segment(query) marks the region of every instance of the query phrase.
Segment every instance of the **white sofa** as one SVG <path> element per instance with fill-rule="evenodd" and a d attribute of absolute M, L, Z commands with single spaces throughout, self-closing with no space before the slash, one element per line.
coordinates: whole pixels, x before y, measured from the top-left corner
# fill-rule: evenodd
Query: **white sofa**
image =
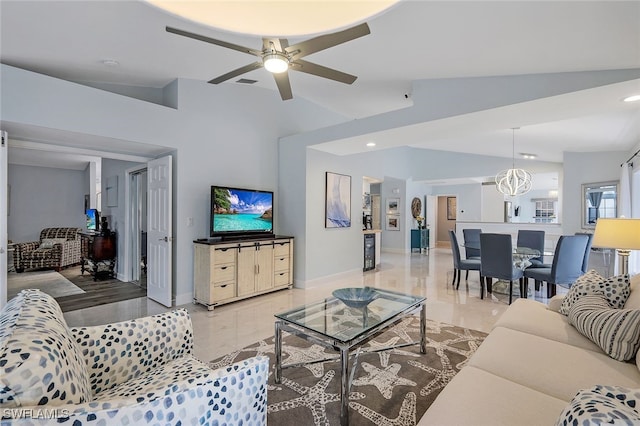
<path fill-rule="evenodd" d="M 549 305 L 526 299 L 517 299 L 497 322 L 492 331 L 463 369 L 449 383 L 419 421 L 420 425 L 554 425 L 579 390 L 592 388 L 596 385 L 614 385 L 635 389 L 640 388 L 640 356 L 636 357 L 635 363 L 617 361 L 611 358 L 596 345 L 577 331 L 569 322 L 568 318 L 556 311 L 561 302 L 561 296 L 556 296 Z M 640 309 L 640 274 L 631 278 L 631 294 L 625 304 L 624 309 Z"/>

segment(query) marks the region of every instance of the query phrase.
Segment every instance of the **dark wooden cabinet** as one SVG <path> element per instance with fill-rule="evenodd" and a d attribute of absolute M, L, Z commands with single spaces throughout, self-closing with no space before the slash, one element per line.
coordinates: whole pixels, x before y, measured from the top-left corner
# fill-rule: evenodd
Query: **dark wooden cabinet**
<path fill-rule="evenodd" d="M 117 256 L 117 238 L 116 233 L 112 232 L 106 236 L 99 233 L 92 233 L 86 232 L 81 234 L 82 243 L 81 264 L 81 274 L 87 271 L 97 280 L 98 278 L 107 277 L 111 278 L 115 276 L 115 268 Z"/>

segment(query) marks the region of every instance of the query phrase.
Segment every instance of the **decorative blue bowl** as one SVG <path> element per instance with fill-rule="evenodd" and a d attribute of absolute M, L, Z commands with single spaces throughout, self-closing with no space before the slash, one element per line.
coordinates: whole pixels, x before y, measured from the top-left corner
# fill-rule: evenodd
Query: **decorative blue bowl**
<path fill-rule="evenodd" d="M 345 288 L 336 290 L 332 292 L 332 295 L 349 307 L 354 308 L 361 308 L 366 306 L 378 297 L 378 293 L 372 288 L 368 287 L 362 288 Z"/>

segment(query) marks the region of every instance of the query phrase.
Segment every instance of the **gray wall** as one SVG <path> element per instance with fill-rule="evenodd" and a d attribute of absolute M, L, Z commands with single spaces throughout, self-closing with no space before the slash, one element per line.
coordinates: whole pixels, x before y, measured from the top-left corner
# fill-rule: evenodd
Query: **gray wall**
<path fill-rule="evenodd" d="M 8 180 L 11 190 L 9 205 L 8 226 L 8 238 L 14 242 L 38 241 L 41 229 L 48 227 L 78 227 L 85 228 L 86 222 L 84 211 L 84 197 L 87 187 L 85 171 L 81 171 L 18 165 L 10 164 L 8 168 Z"/>
<path fill-rule="evenodd" d="M 179 79 L 167 86 L 163 92 L 163 103 L 176 108 L 154 104 L 7 66 L 1 65 L 2 91 L 1 104 L 3 121 L 162 146 L 174 153 L 174 276 L 176 303 L 181 304 L 191 302 L 193 285 L 193 253 L 192 240 L 208 234 L 209 189 L 211 184 L 235 185 L 276 191 L 276 232 L 296 236 L 295 280 L 309 280 L 362 267 L 362 236 L 359 224 L 361 195 L 359 190 L 352 191 L 352 216 L 356 225 L 338 233 L 324 228 L 324 172 L 335 171 L 353 176 L 352 188 L 362 188 L 362 176 L 418 181 L 422 180 L 490 175 L 509 164 L 509 159 L 409 148 L 399 148 L 341 157 L 319 152 L 307 146 L 324 140 L 356 134 L 376 121 L 384 128 L 399 124 L 397 115 L 350 121 L 302 99 L 282 102 L 274 91 L 237 85 L 210 85 L 204 82 Z M 600 174 L 618 177 L 620 158 L 614 162 L 595 154 L 593 163 L 587 158 L 567 156 L 565 176 L 575 172 L 586 182 L 601 180 Z M 423 105 L 410 114 L 418 122 L 468 112 L 468 102 L 449 101 L 445 110 Z M 395 242 L 395 236 L 383 236 L 383 244 L 390 249 L 407 249 L 408 224 L 405 220 Z M 508 99 L 502 93 L 501 104 L 542 96 L 537 86 L 522 84 L 524 89 Z M 566 199 L 564 220 L 574 217 L 579 225 L 579 200 Z M 536 162 L 531 171 L 561 171 L 561 164 Z M 579 191 L 580 182 L 564 180 L 563 192 Z M 473 109 L 492 108 L 497 103 L 476 101 Z M 530 77 L 509 79 L 509 87 L 518 82 L 527 83 Z M 400 195 L 403 211 L 409 189 L 405 187 Z M 559 76 L 570 84 L 573 75 Z M 86 188 L 80 186 L 78 196 L 83 197 Z M 187 226 L 192 217 L 194 226 Z"/>
<path fill-rule="evenodd" d="M 474 177 L 493 174 L 498 170 L 509 165 L 509 159 L 404 147 L 343 156 L 338 156 L 304 146 L 309 134 L 302 134 L 294 137 L 281 139 L 279 153 L 280 172 L 278 193 L 287 198 L 280 200 L 279 206 L 282 232 L 296 236 L 294 273 L 297 286 L 305 287 L 309 282 L 323 277 L 362 268 L 361 198 L 362 176 L 384 180 L 381 185 L 382 221 L 382 250 L 394 252 L 408 252 L 410 245 L 410 230 L 414 223 L 407 206 L 413 196 L 424 196 L 430 192 L 459 196 L 460 220 L 480 220 L 480 184 L 474 185 L 430 186 L 414 181 L 450 177 Z M 347 230 L 324 229 L 324 212 L 325 174 L 327 170 L 352 176 L 352 227 Z M 400 231 L 386 231 L 386 216 L 385 211 L 387 198 L 400 198 Z M 562 171 L 561 163 L 535 162 L 530 170 L 537 172 Z M 301 174 L 304 178 L 292 178 Z"/>
<path fill-rule="evenodd" d="M 628 152 L 611 151 L 609 152 L 599 152 L 585 153 L 565 152 L 563 158 L 564 162 L 563 205 L 563 232 L 568 235 L 577 232 L 581 229 L 582 189 L 582 184 L 587 183 L 609 181 L 620 181 L 620 164 L 628 158 Z"/>
<path fill-rule="evenodd" d="M 223 184 L 276 191 L 276 204 L 282 191 L 278 191 L 278 137 L 304 132 L 343 121 L 343 117 L 301 99 L 284 102 L 272 90 L 236 85 L 211 85 L 201 81 L 178 80 L 166 87 L 164 102 L 177 108 L 159 105 L 30 72 L 2 64 L 1 68 L 2 90 L 1 104 L 3 121 L 118 139 L 167 147 L 169 152 L 174 152 L 174 279 L 176 304 L 190 303 L 193 296 L 193 240 L 208 235 L 210 185 Z M 276 212 L 275 231 L 289 233 L 287 225 L 280 227 L 283 221 Z M 294 200 L 294 208 L 289 214 L 297 215 L 301 205 Z M 80 186 L 78 193 L 83 197 L 85 188 Z M 193 226 L 188 226 L 189 218 L 193 218 Z"/>
<path fill-rule="evenodd" d="M 125 230 L 126 208 L 125 186 L 126 180 L 126 170 L 134 167 L 140 165 L 140 163 L 109 159 L 102 159 L 102 175 L 101 179 L 102 185 L 101 199 L 102 207 L 101 216 L 107 217 L 110 230 L 117 232 L 117 246 L 118 260 L 116 264 L 116 271 L 119 277 L 124 273 L 124 252 Z M 106 186 L 109 178 L 117 176 L 117 206 L 108 206 Z"/>

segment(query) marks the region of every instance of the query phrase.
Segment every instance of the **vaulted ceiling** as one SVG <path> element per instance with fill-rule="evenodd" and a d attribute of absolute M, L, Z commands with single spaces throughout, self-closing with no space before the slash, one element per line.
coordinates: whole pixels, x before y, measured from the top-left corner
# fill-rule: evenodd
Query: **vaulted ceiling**
<path fill-rule="evenodd" d="M 367 21 L 372 34 L 309 56 L 309 60 L 358 76 L 358 80 L 351 86 L 300 73 L 290 73 L 294 96 L 304 98 L 344 115 L 346 121 L 411 107 L 413 82 L 422 80 L 640 68 L 640 2 L 636 1 L 468 1 L 403 1 Z M 3 63 L 64 79 L 89 84 L 111 84 L 160 88 L 176 78 L 187 78 L 205 81 L 251 62 L 251 57 L 235 51 L 166 33 L 165 26 L 169 25 L 233 43 L 260 48 L 262 43 L 260 36 L 236 33 L 204 26 L 166 13 L 142 1 L 4 1 L 0 2 L 1 34 L 0 59 Z M 582 116 L 568 118 L 561 114 L 554 120 L 553 105 L 541 103 L 540 108 L 545 108 L 544 121 L 523 126 L 520 132 L 522 143 L 518 151 L 533 152 L 550 161 L 561 161 L 563 151 L 629 150 L 640 141 L 640 102 L 626 105 L 621 102 L 620 91 L 613 90 L 608 100 L 606 90 L 591 99 L 599 108 L 591 108 Z M 507 128 L 482 129 L 448 138 L 437 135 L 423 142 L 408 136 L 413 146 L 476 153 L 507 132 Z M 272 90 L 274 98 L 278 96 L 274 81 L 265 69 L 259 69 L 242 76 L 257 81 L 256 86 Z M 627 84 L 628 94 L 640 94 L 640 79 Z M 310 37 L 289 37 L 290 44 Z M 105 60 L 117 61 L 118 66 L 110 66 Z M 489 154 L 510 156 L 509 151 Z M 232 80 L 224 84 L 241 84 Z"/>

